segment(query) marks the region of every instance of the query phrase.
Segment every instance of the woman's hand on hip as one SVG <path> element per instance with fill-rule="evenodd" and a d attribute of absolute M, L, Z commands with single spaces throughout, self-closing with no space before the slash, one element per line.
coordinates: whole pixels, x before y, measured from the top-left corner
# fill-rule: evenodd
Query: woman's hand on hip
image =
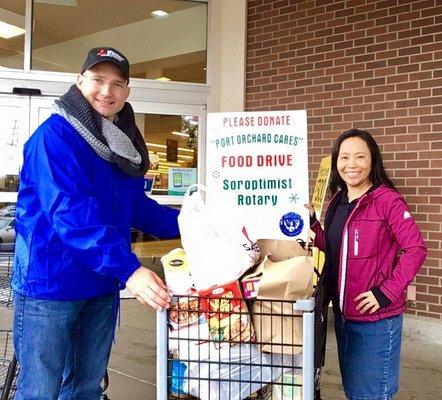
<path fill-rule="evenodd" d="M 360 294 L 353 300 L 358 303 L 356 307 L 357 310 L 362 314 L 368 313 L 371 314 L 375 313 L 380 307 L 380 306 L 372 291 L 368 291 Z"/>

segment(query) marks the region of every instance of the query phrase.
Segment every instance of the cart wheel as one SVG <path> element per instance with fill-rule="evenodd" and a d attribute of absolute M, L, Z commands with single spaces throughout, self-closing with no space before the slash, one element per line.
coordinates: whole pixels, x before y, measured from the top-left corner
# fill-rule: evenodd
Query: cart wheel
<path fill-rule="evenodd" d="M 0 388 L 1 396 L 1 400 L 8 400 L 13 398 L 13 394 L 15 390 L 14 385 L 14 381 L 16 377 L 17 368 L 17 360 L 15 356 L 16 355 L 14 355 L 8 367 L 8 368 L 3 388 Z M 9 397 L 11 393 L 12 397 Z"/>
<path fill-rule="evenodd" d="M 322 400 L 320 392 L 320 389 L 316 389 L 315 392 L 314 400 Z"/>
<path fill-rule="evenodd" d="M 101 387 L 102 393 L 100 399 L 101 400 L 110 400 L 108 396 L 104 393 L 108 387 L 109 383 L 109 377 L 107 369 L 106 372 L 101 383 Z"/>
<path fill-rule="evenodd" d="M 107 369 L 105 373 L 105 374 L 101 383 L 102 394 L 104 392 L 105 392 L 108 387 L 109 383 L 109 377 Z"/>

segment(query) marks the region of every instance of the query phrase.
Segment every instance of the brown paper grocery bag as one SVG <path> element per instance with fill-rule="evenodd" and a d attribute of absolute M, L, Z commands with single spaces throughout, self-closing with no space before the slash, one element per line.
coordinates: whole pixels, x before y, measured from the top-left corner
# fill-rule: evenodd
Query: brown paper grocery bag
<path fill-rule="evenodd" d="M 273 262 L 266 258 L 258 268 L 262 272 L 258 298 L 253 305 L 252 316 L 258 343 L 262 343 L 261 350 L 265 352 L 293 354 L 298 354 L 302 352 L 302 312 L 294 311 L 292 302 L 286 302 L 310 297 L 313 292 L 313 265 L 311 257 L 305 256 L 297 256 L 284 261 Z"/>
<path fill-rule="evenodd" d="M 298 256 L 306 256 L 307 252 L 297 241 L 289 240 L 263 239 L 259 239 L 257 242 L 262 257 L 267 256 L 271 261 L 276 262 L 286 260 Z"/>

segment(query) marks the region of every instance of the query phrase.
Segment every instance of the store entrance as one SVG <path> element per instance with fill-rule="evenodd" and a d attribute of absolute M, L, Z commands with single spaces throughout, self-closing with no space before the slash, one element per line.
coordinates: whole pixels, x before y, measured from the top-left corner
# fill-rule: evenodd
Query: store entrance
<path fill-rule="evenodd" d="M 133 101 L 129 100 L 134 109 L 137 124 L 148 146 L 151 164 L 145 179 L 145 192 L 161 204 L 179 207 L 186 187 L 195 182 L 204 182 L 203 157 L 205 153 L 205 127 L 206 113 L 204 105 L 194 105 L 157 102 Z M 23 160 L 23 145 L 41 123 L 50 116 L 55 96 L 41 96 L 0 94 L 0 117 L 2 121 L 0 128 L 0 227 L 4 225 L 5 232 L 0 243 L 0 251 L 3 255 L 14 252 L 15 233 L 14 225 L 19 176 Z M 158 258 L 171 249 L 180 246 L 179 240 L 161 241 L 137 231 L 132 230 L 132 248 L 144 265 L 154 269 L 159 275 L 163 274 Z"/>

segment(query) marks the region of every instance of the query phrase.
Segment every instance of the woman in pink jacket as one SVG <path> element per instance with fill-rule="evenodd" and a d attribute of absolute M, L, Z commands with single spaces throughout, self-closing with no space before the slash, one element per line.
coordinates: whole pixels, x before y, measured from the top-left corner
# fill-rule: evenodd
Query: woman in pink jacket
<path fill-rule="evenodd" d="M 328 191 L 332 198 L 326 214 L 323 229 L 315 217 L 313 210 L 310 205 L 311 228 L 316 234 L 314 244 L 326 253 L 326 278 L 328 282 L 335 316 L 335 326 L 341 374 L 346 397 L 350 400 L 391 400 L 398 390 L 400 355 L 403 314 L 406 308 L 405 290 L 417 273 L 425 259 L 427 252 L 419 229 L 411 215 L 404 199 L 396 190 L 386 173 L 378 146 L 372 136 L 367 131 L 352 129 L 341 134 L 335 143 L 332 152 L 332 168 Z"/>

